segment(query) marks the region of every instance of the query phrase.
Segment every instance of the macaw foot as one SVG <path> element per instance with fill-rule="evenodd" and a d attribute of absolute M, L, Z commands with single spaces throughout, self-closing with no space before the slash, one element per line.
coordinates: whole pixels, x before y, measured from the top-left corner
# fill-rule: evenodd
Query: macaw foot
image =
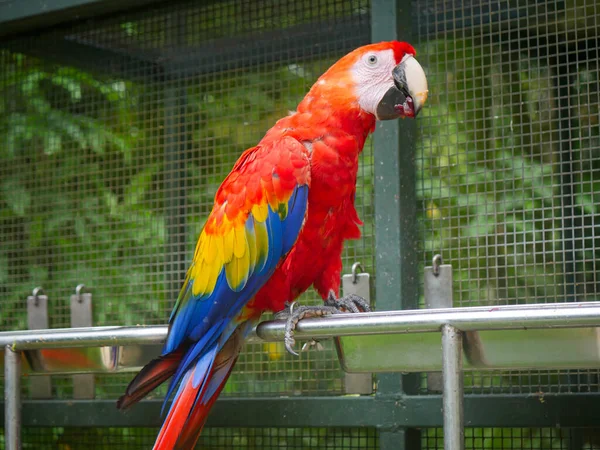
<path fill-rule="evenodd" d="M 336 299 L 335 294 L 331 290 L 328 297 L 323 305 L 315 306 L 299 306 L 294 302 L 287 306 L 287 308 L 275 314 L 275 319 L 286 319 L 284 341 L 286 349 L 289 353 L 298 356 L 294 349 L 295 341 L 294 336 L 294 332 L 299 321 L 306 318 L 317 317 L 321 317 L 344 312 L 348 312 L 357 313 L 362 311 L 366 312 L 370 312 L 370 307 L 367 301 L 363 298 L 356 295 L 352 294 Z M 302 350 L 312 346 L 316 346 L 318 350 L 323 347 L 314 339 L 303 346 Z"/>
<path fill-rule="evenodd" d="M 336 299 L 334 292 L 330 290 L 327 300 L 323 303 L 327 306 L 332 306 L 338 309 L 338 312 L 350 312 L 354 313 L 363 312 L 370 312 L 371 310 L 370 306 L 367 300 L 357 295 L 353 294 L 349 294 L 346 296 Z"/>

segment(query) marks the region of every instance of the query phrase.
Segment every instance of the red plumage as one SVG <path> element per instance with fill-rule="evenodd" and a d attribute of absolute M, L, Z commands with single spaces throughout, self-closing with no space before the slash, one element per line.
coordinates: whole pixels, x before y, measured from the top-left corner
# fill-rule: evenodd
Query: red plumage
<path fill-rule="evenodd" d="M 308 200 L 308 210 L 305 223 L 293 248 L 286 258 L 248 305 L 247 309 L 263 311 L 279 311 L 283 309 L 286 301 L 291 301 L 314 284 L 321 296 L 326 299 L 330 289 L 339 294 L 343 240 L 360 238 L 358 225 L 362 225 L 354 205 L 355 187 L 360 153 L 367 137 L 374 129 L 376 117 L 361 110 L 357 102 L 343 99 L 353 92 L 343 85 L 340 90 L 333 88 L 328 84 L 320 86 L 317 82 L 298 107 L 296 113 L 280 120 L 266 135 L 263 141 L 276 140 L 282 132 L 295 138 L 311 149 L 311 182 Z M 330 102 L 330 95 L 342 103 Z"/>

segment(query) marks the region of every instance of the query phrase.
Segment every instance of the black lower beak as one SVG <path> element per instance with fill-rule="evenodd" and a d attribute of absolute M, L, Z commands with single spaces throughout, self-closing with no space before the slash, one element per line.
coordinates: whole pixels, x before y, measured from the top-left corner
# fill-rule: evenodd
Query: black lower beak
<path fill-rule="evenodd" d="M 398 105 L 404 105 L 409 97 L 396 86 L 389 88 L 377 106 L 376 112 L 378 120 L 387 120 L 396 119 L 401 116 L 398 109 Z"/>
<path fill-rule="evenodd" d="M 414 118 L 420 110 L 422 105 L 426 98 L 427 88 L 426 79 L 423 71 L 419 64 L 411 58 L 407 58 L 395 67 L 392 71 L 394 86 L 390 87 L 381 100 L 377 107 L 377 116 L 379 120 L 386 120 L 409 117 Z M 418 88 L 416 94 L 419 98 L 415 101 L 409 88 L 407 78 L 407 71 L 413 79 L 421 80 L 421 84 L 417 83 Z"/>

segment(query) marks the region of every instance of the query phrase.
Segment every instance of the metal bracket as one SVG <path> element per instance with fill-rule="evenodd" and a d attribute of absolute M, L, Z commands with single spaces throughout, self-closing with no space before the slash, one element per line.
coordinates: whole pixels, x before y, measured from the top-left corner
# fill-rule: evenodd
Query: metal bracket
<path fill-rule="evenodd" d="M 445 308 L 449 308 L 453 307 L 453 285 L 452 266 L 449 264 L 442 264 L 442 256 L 438 254 L 432 258 L 432 266 L 425 267 L 424 272 L 424 296 L 425 308 L 430 309 Z M 443 392 L 443 381 L 441 372 L 429 372 L 426 374 L 427 380 L 427 389 L 431 392 Z"/>
<path fill-rule="evenodd" d="M 343 295 L 354 294 L 359 296 L 370 302 L 370 274 L 362 272 L 362 268 L 359 262 L 355 262 L 352 267 L 352 273 L 343 275 L 342 278 L 342 289 Z M 373 377 L 371 373 L 345 373 L 344 382 L 344 390 L 346 394 L 373 394 Z"/>
<path fill-rule="evenodd" d="M 7 345 L 4 350 L 4 370 L 5 384 L 4 388 L 5 426 L 4 432 L 5 438 L 6 450 L 21 450 L 21 377 L 22 355 L 20 351 L 13 351 L 12 346 Z"/>
<path fill-rule="evenodd" d="M 83 293 L 84 285 L 81 284 L 76 287 L 76 293 L 70 297 L 71 327 L 75 328 L 80 327 L 90 327 L 93 325 L 92 312 L 92 293 Z M 95 379 L 93 374 L 78 374 L 72 376 L 73 384 L 73 399 L 93 399 L 95 396 Z"/>
<path fill-rule="evenodd" d="M 38 287 L 33 290 L 32 295 L 27 297 L 27 311 L 28 329 L 32 330 L 49 329 L 48 302 L 48 296 L 43 294 L 42 287 Z M 50 376 L 36 376 L 29 379 L 29 394 L 32 399 L 48 399 L 52 397 L 52 381 Z M 42 360 L 42 358 L 36 358 L 36 360 Z"/>

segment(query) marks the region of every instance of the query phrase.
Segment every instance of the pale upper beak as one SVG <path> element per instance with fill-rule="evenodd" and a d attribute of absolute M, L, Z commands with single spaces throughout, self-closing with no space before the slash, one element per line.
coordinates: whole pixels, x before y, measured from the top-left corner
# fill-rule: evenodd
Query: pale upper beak
<path fill-rule="evenodd" d="M 408 97 L 412 98 L 414 106 L 414 116 L 416 116 L 426 102 L 428 95 L 428 85 L 426 76 L 422 67 L 414 57 L 407 55 L 399 65 L 395 67 L 392 73 L 396 87 Z"/>
<path fill-rule="evenodd" d="M 393 69 L 392 74 L 395 85 L 388 90 L 380 102 L 377 108 L 377 118 L 380 120 L 385 120 L 408 117 L 415 118 L 427 100 L 428 92 L 428 85 L 424 70 L 414 57 L 406 55 L 401 62 Z"/>

